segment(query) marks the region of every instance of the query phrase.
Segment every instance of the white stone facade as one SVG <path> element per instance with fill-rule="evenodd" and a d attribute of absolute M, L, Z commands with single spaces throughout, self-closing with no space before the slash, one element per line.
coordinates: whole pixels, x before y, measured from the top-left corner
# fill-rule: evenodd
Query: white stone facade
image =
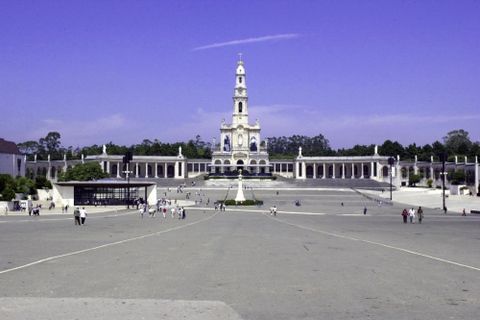
<path fill-rule="evenodd" d="M 212 155 L 211 168 L 210 173 L 217 173 L 219 174 L 240 169 L 245 170 L 250 174 L 265 174 L 270 172 L 269 157 L 265 146 L 261 144 L 260 123 L 257 119 L 255 124 L 249 124 L 248 105 L 248 96 L 246 82 L 246 75 L 242 60 L 239 60 L 236 71 L 233 101 L 232 124 L 226 124 L 223 118 L 220 128 L 220 141 L 217 145 L 214 141 L 214 150 Z"/>

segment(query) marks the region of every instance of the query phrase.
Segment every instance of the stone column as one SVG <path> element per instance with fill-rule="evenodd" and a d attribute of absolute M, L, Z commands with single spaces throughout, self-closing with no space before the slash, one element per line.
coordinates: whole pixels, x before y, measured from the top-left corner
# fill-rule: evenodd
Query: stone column
<path fill-rule="evenodd" d="M 336 177 L 336 168 L 335 163 L 336 162 L 332 163 L 332 179 L 335 179 Z"/>
<path fill-rule="evenodd" d="M 342 163 L 342 179 L 345 179 L 346 176 L 345 171 L 345 163 Z"/>
<path fill-rule="evenodd" d="M 476 195 L 479 191 L 479 165 L 477 156 L 475 156 L 475 189 L 474 194 Z"/>
<path fill-rule="evenodd" d="M 353 162 L 351 165 L 351 179 L 354 179 L 355 177 L 355 166 Z"/>
<path fill-rule="evenodd" d="M 148 162 L 146 162 L 145 165 L 145 178 L 148 178 Z"/>
<path fill-rule="evenodd" d="M 326 165 L 327 164 L 323 163 L 323 174 L 322 179 L 325 179 L 326 175 Z"/>
<path fill-rule="evenodd" d="M 117 176 L 115 177 L 120 178 L 121 178 L 121 171 L 123 171 L 123 167 L 121 166 L 120 162 L 117 162 Z"/>

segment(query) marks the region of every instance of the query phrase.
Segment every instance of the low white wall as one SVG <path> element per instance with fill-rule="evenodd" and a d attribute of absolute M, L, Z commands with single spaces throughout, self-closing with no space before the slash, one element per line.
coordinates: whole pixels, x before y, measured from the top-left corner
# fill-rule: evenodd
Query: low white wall
<path fill-rule="evenodd" d="M 450 189 L 450 194 L 453 195 L 468 195 L 470 191 L 471 190 L 467 189 L 462 190 L 460 189 L 467 186 L 464 185 L 451 185 L 449 189 Z"/>

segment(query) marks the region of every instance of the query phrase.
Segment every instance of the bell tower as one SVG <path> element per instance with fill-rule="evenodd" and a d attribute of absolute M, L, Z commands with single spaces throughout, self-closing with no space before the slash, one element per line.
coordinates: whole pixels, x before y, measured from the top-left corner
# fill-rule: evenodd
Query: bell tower
<path fill-rule="evenodd" d="M 269 174 L 270 167 L 266 145 L 261 146 L 260 127 L 258 118 L 255 124 L 249 124 L 248 109 L 248 99 L 246 81 L 246 76 L 241 53 L 240 57 L 237 65 L 233 98 L 233 103 L 232 124 L 227 124 L 223 118 L 220 129 L 220 143 L 214 147 L 212 155 L 211 174 L 226 175 L 242 171 L 246 175 Z"/>
<path fill-rule="evenodd" d="M 243 64 L 242 58 L 242 54 L 239 54 L 240 57 L 236 71 L 236 82 L 234 90 L 233 100 L 234 104 L 233 117 L 232 125 L 248 125 L 248 97 L 246 83 L 246 76 Z"/>

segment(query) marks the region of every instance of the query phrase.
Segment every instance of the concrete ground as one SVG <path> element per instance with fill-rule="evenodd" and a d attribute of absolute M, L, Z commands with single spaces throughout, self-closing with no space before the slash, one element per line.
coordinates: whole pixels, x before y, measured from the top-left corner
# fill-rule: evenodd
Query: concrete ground
<path fill-rule="evenodd" d="M 442 197 L 433 191 L 402 189 L 393 193 L 393 202 L 389 201 L 389 192 L 342 189 L 310 188 L 257 188 L 243 190 L 245 197 L 264 200 L 266 205 L 259 207 L 229 207 L 221 212 L 213 210 L 213 201 L 227 196 L 227 188 L 204 188 L 187 189 L 193 194 L 188 202 L 184 193 L 169 192 L 167 196 L 179 205 L 186 206 L 187 219 L 183 220 L 157 214 L 155 218 L 141 217 L 137 210 L 107 207 L 87 208 L 89 213 L 85 226 L 74 226 L 72 212 L 62 214 L 60 209 L 42 211 L 40 217 L 30 217 L 23 212 L 0 217 L 0 319 L 339 319 L 477 319 L 479 310 L 480 284 L 479 239 L 480 215 L 470 214 L 463 218 L 460 214 L 461 209 L 480 208 L 478 197 L 452 196 L 447 198 L 448 215 L 441 212 Z M 403 224 L 400 214 L 404 207 L 425 207 L 425 219 L 422 224 Z M 268 209 L 276 205 L 279 213 L 274 218 Z M 232 188 L 227 198 L 234 198 L 238 190 Z M 301 202 L 301 206 L 294 206 L 295 199 Z"/>

